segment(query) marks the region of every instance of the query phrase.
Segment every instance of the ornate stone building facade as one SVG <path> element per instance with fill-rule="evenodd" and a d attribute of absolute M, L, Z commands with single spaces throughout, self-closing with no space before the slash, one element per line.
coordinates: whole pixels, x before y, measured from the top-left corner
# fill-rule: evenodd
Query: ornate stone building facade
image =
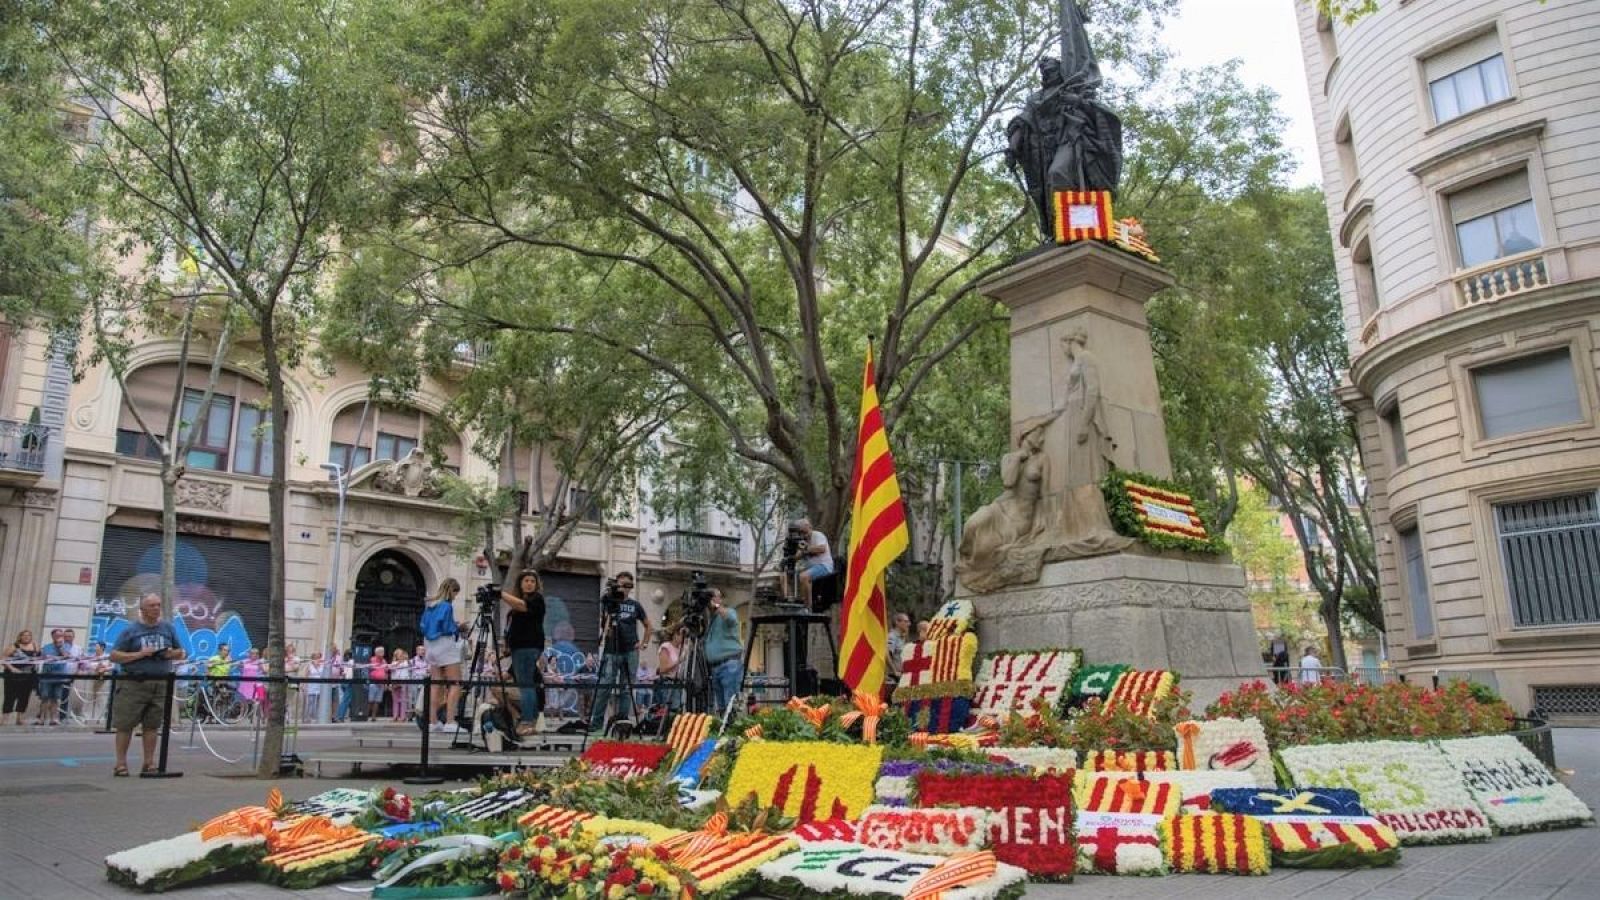
<path fill-rule="evenodd" d="M 1600 717 L 1600 334 L 1600 4 L 1581 0 L 1456 0 L 1426 3 L 1393 0 L 1351 26 L 1317 17 L 1312 3 L 1297 4 L 1352 361 L 1343 400 L 1358 420 L 1381 565 L 1388 647 L 1398 669 L 1412 679 L 1466 674 L 1493 683 L 1517 707 L 1576 717 Z"/>

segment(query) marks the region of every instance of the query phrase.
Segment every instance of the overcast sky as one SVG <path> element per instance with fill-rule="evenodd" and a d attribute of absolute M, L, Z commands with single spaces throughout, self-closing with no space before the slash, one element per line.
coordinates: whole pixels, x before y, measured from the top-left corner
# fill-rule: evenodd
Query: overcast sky
<path fill-rule="evenodd" d="M 1247 83 L 1269 86 L 1279 95 L 1279 109 L 1291 121 L 1283 141 L 1295 156 L 1298 167 L 1290 176 L 1291 185 L 1313 184 L 1319 180 L 1315 136 L 1295 17 L 1294 0 L 1184 0 L 1179 16 L 1165 27 L 1165 42 L 1174 50 L 1181 65 L 1193 67 L 1239 58 L 1243 63 L 1241 75 Z"/>

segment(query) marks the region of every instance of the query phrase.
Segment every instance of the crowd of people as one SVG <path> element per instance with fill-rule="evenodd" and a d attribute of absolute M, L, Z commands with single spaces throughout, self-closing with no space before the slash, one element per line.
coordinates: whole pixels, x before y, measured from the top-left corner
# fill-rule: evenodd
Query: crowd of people
<path fill-rule="evenodd" d="M 20 632 L 4 656 L 4 704 L 0 724 L 58 726 L 72 719 L 94 720 L 105 716 L 106 681 L 95 677 L 112 673 L 118 669 L 104 643 L 99 641 L 88 647 L 78 646 L 73 628 L 55 628 L 50 631 L 51 641 L 41 646 L 28 629 Z M 30 709 L 35 710 L 32 719 L 27 718 Z"/>

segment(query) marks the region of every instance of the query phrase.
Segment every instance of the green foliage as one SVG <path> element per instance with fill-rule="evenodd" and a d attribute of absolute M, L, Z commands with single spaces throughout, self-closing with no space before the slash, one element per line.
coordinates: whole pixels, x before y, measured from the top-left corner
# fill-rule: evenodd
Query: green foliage
<path fill-rule="evenodd" d="M 1164 533 L 1146 528 L 1141 520 L 1138 504 L 1134 501 L 1124 483 L 1130 480 L 1149 487 L 1189 496 L 1191 492 L 1177 483 L 1143 473 L 1112 470 L 1103 480 L 1101 485 L 1111 522 L 1118 533 L 1135 538 L 1158 550 L 1177 550 L 1208 554 L 1222 554 L 1228 552 L 1228 545 L 1223 537 L 1211 530 L 1214 519 L 1205 512 L 1203 499 L 1191 498 L 1207 530 L 1206 539 Z"/>

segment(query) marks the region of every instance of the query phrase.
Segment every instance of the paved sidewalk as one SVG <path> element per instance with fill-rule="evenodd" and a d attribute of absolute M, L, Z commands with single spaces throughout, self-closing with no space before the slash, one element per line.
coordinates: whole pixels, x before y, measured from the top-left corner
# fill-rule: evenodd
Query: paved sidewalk
<path fill-rule="evenodd" d="M 243 777 L 245 764 L 224 765 L 202 749 L 187 751 L 174 739 L 171 766 L 186 772 L 183 778 L 168 780 L 112 779 L 110 737 L 83 733 L 26 734 L 0 729 L 0 899 L 135 897 L 103 880 L 103 857 L 127 847 L 172 835 L 227 808 L 260 801 L 270 784 Z M 1287 898 L 1579 898 L 1600 898 L 1600 828 L 1587 828 L 1496 838 L 1487 844 L 1405 848 L 1401 864 L 1387 869 L 1316 871 L 1279 870 L 1265 877 L 1175 876 L 1160 878 L 1081 876 L 1071 885 L 1036 885 L 1029 897 L 1161 898 L 1166 897 L 1283 900 Z M 1600 807 L 1600 729 L 1560 729 L 1554 741 L 1561 768 L 1574 771 L 1567 781 L 1591 807 Z M 177 892 L 179 897 L 262 898 L 301 896 L 330 900 L 352 896 L 333 887 L 297 894 L 253 884 L 232 884 Z M 390 781 L 342 778 L 290 780 L 279 783 L 289 798 L 304 797 L 336 785 L 368 785 Z M 213 733 L 214 749 L 231 759 L 250 754 L 250 734 Z M 302 735 L 301 749 L 348 743 L 348 731 Z"/>

